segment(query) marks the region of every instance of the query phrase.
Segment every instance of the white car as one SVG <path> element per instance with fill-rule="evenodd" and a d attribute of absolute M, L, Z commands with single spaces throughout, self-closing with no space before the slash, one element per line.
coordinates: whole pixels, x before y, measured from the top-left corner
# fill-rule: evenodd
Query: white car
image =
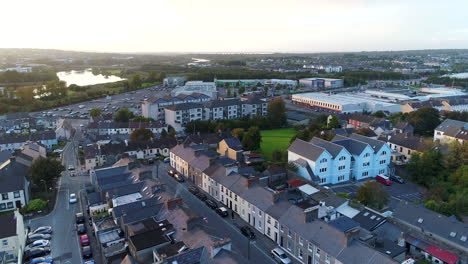
<path fill-rule="evenodd" d="M 50 247 L 50 241 L 48 240 L 38 240 L 36 241 L 35 241 L 29 244 L 25 247 L 25 250 L 28 250 L 33 248 L 44 247 Z"/>
<path fill-rule="evenodd" d="M 287 256 L 283 250 L 279 248 L 274 248 L 271 252 L 272 257 L 277 261 L 279 261 L 279 263 L 286 264 L 292 263 L 290 259 Z"/>
<path fill-rule="evenodd" d="M 75 193 L 71 193 L 69 197 L 69 203 L 72 204 L 77 202 L 77 197 Z"/>
<path fill-rule="evenodd" d="M 69 165 L 68 169 L 69 171 L 73 171 L 75 169 L 73 165 Z"/>

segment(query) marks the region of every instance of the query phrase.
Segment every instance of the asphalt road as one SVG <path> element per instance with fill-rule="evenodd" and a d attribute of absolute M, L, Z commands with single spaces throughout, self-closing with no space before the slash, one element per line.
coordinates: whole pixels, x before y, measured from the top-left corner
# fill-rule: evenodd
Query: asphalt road
<path fill-rule="evenodd" d="M 192 184 L 189 182 L 179 183 L 167 174 L 168 164 L 162 163 L 159 166 L 159 180 L 165 183 L 170 190 L 172 192 L 182 198 L 185 204 L 191 209 L 201 216 L 207 218 L 207 223 L 205 227 L 213 235 L 220 237 L 226 237 L 231 239 L 233 251 L 237 252 L 249 259 L 249 263 L 254 263 L 259 264 L 263 263 L 267 264 L 276 263 L 270 256 L 270 250 L 278 246 L 272 241 L 252 228 L 250 228 L 256 232 L 256 239 L 250 242 L 245 236 L 241 234 L 239 227 L 247 224 L 236 215 L 234 221 L 230 216 L 223 218 L 216 214 L 215 211 L 206 206 L 205 203 L 198 199 L 187 190 L 187 187 Z M 293 263 L 299 263 L 293 259 Z"/>
<path fill-rule="evenodd" d="M 54 263 L 61 263 L 68 264 L 83 263 L 81 256 L 81 248 L 78 241 L 74 217 L 77 212 L 81 211 L 81 200 L 74 204 L 69 204 L 69 196 L 72 192 L 78 195 L 80 191 L 84 189 L 84 182 L 89 179 L 85 176 L 80 176 L 70 177 L 68 170 L 62 173 L 64 175 L 59 179 L 57 200 L 54 209 L 49 215 L 34 219 L 28 221 L 27 225 L 33 229 L 40 226 L 48 225 L 52 226 L 53 230 L 51 245 L 52 252 L 51 255 L 54 259 Z M 64 147 L 62 156 L 63 164 L 67 169 L 69 165 L 73 165 L 78 173 L 79 165 L 77 155 L 77 151 L 78 145 L 74 139 Z M 80 137 L 80 132 L 78 132 L 76 137 Z"/>

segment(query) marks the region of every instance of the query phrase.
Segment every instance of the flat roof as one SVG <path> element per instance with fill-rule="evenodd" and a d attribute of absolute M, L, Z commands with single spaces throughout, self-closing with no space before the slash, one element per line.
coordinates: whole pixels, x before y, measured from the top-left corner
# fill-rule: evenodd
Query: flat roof
<path fill-rule="evenodd" d="M 367 94 L 363 93 L 349 93 L 333 94 L 314 92 L 309 93 L 294 94 L 292 99 L 297 98 L 301 98 L 311 99 L 319 101 L 342 105 L 353 104 L 353 105 L 361 103 L 366 103 L 375 104 L 377 103 L 386 106 L 396 105 L 395 103 L 391 103 L 390 100 L 372 97 Z"/>
<path fill-rule="evenodd" d="M 113 199 L 113 206 L 115 207 L 133 202 L 134 202 L 142 198 L 142 195 L 139 193 L 132 193 L 134 194 L 130 194 L 119 197 Z"/>
<path fill-rule="evenodd" d="M 305 185 L 300 186 L 298 189 L 304 193 L 308 195 L 311 195 L 320 191 L 309 184 L 305 184 Z"/>

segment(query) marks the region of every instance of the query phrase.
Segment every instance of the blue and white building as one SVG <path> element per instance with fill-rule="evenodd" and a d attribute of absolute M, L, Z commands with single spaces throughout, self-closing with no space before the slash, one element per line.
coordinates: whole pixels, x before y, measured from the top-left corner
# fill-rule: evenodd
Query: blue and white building
<path fill-rule="evenodd" d="M 322 185 L 329 184 L 335 184 L 352 180 L 362 180 L 368 178 L 373 178 L 380 174 L 383 175 L 388 175 L 388 165 L 390 164 L 391 152 L 389 146 L 382 141 L 355 134 L 353 134 L 349 137 L 337 136 L 330 142 L 318 138 L 314 138 L 309 142 L 298 139 L 294 141 L 288 150 L 288 161 L 297 165 L 298 169 L 298 174 L 305 179 L 310 180 Z"/>

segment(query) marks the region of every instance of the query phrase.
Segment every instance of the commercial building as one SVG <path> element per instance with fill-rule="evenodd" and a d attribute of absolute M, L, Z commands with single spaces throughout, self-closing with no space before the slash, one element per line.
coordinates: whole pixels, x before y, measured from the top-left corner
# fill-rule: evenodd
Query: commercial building
<path fill-rule="evenodd" d="M 304 78 L 299 80 L 299 84 L 301 87 L 308 88 L 313 88 L 317 89 L 324 88 L 342 88 L 344 85 L 344 80 L 342 79 L 322 78 Z"/>
<path fill-rule="evenodd" d="M 19 72 L 21 73 L 25 73 L 32 72 L 32 67 L 11 67 L 13 68 L 9 68 L 1 69 L 0 72 L 13 71 Z"/>
<path fill-rule="evenodd" d="M 178 87 L 172 90 L 171 95 L 176 96 L 180 94 L 191 94 L 195 93 L 204 94 L 208 96 L 212 99 L 216 99 L 217 97 L 217 90 L 215 82 L 192 81 L 187 81 L 184 86 Z"/>
<path fill-rule="evenodd" d="M 380 110 L 389 113 L 401 112 L 401 105 L 393 103 L 389 100 L 371 97 L 363 93 L 346 93 L 338 94 L 316 93 L 302 93 L 292 95 L 292 102 L 299 105 L 318 111 L 333 113 L 345 113 L 368 112 L 372 113 Z"/>
<path fill-rule="evenodd" d="M 164 87 L 172 87 L 183 86 L 185 82 L 186 78 L 184 77 L 167 77 L 163 79 L 163 83 Z"/>
<path fill-rule="evenodd" d="M 274 86 L 279 85 L 285 85 L 290 87 L 294 87 L 297 85 L 297 81 L 293 80 L 283 79 L 237 79 L 223 80 L 219 80 L 215 79 L 215 82 L 217 86 L 224 86 L 222 87 L 231 86 L 256 86 L 257 84 L 264 85 L 270 85 Z"/>

